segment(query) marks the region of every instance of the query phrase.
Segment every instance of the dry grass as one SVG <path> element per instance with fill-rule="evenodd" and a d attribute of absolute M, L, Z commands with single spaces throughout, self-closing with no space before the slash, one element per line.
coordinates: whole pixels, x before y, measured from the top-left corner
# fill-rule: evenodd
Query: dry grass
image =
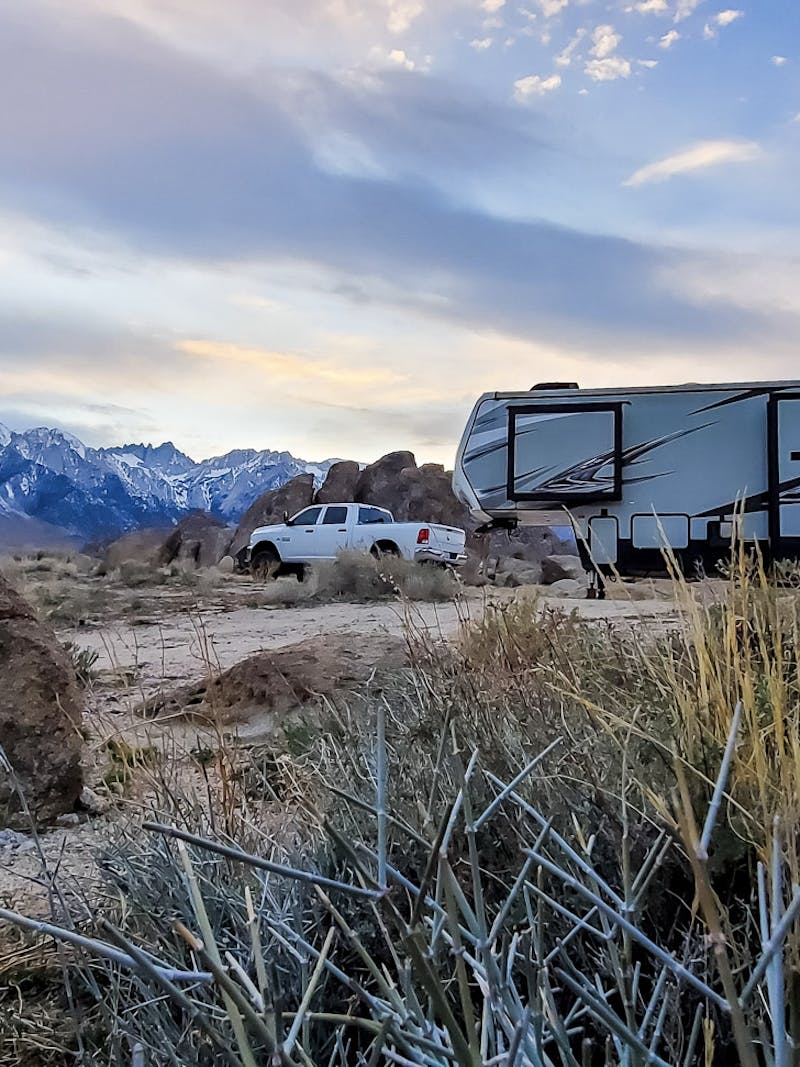
<path fill-rule="evenodd" d="M 322 561 L 307 568 L 305 580 L 301 583 L 295 578 L 287 576 L 265 584 L 258 597 L 262 605 L 291 606 L 332 601 L 365 602 L 384 599 L 399 598 L 411 601 L 444 601 L 453 599 L 461 589 L 458 580 L 451 571 L 441 567 L 422 565 L 400 559 L 385 557 L 379 560 L 367 553 L 347 551 L 340 553 L 335 561 Z"/>

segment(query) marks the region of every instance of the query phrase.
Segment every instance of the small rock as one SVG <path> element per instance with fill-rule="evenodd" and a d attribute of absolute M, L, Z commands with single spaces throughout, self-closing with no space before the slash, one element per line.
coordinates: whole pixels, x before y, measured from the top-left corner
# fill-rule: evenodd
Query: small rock
<path fill-rule="evenodd" d="M 228 555 L 224 555 L 217 564 L 217 569 L 221 572 L 227 574 L 233 574 L 235 567 L 235 562 L 232 556 Z"/>
<path fill-rule="evenodd" d="M 586 592 L 587 586 L 585 582 L 581 582 L 575 579 L 562 579 L 551 584 L 546 591 L 546 595 L 567 598 L 579 598 L 584 596 Z"/>
<path fill-rule="evenodd" d="M 56 821 L 57 825 L 63 827 L 74 827 L 80 825 L 80 818 L 78 814 L 74 812 L 66 813 L 59 816 Z"/>
<path fill-rule="evenodd" d="M 13 849 L 20 849 L 27 844 L 32 842 L 25 834 L 9 829 L 0 829 L 0 849 L 4 848 Z"/>
<path fill-rule="evenodd" d="M 81 807 L 91 815 L 102 815 L 107 813 L 110 808 L 110 801 L 87 786 L 84 786 L 80 794 L 79 803 Z"/>

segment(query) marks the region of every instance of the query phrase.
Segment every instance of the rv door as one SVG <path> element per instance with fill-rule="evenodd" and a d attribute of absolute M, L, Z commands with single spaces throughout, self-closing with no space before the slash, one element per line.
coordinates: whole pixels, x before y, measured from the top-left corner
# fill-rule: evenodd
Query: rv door
<path fill-rule="evenodd" d="M 545 404 L 509 406 L 508 496 L 511 501 L 560 501 L 564 506 L 595 501 L 620 501 L 622 494 L 622 405 L 618 403 L 551 403 Z"/>
<path fill-rule="evenodd" d="M 770 536 L 774 549 L 779 553 L 787 540 L 792 541 L 800 540 L 800 396 L 793 394 L 772 396 L 770 403 L 769 415 L 770 425 Z"/>

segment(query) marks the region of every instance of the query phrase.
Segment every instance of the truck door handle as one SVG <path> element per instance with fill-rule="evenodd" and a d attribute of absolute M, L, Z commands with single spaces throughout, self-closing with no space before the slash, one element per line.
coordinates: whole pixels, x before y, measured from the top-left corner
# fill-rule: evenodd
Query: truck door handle
<path fill-rule="evenodd" d="M 793 461 L 800 461 L 800 451 L 792 451 L 790 454 L 790 459 Z"/>
<path fill-rule="evenodd" d="M 345 528 L 340 528 L 336 531 L 339 532 L 347 532 L 347 529 Z"/>
<path fill-rule="evenodd" d="M 312 529 L 308 529 L 304 532 L 307 534 L 313 534 L 314 530 Z"/>

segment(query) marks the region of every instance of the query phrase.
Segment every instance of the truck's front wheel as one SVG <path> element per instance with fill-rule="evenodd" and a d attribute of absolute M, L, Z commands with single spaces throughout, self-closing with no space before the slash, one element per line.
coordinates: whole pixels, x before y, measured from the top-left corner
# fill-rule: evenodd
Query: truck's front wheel
<path fill-rule="evenodd" d="M 276 576 L 280 563 L 280 559 L 276 551 L 271 548 L 266 547 L 257 549 L 252 555 L 250 565 L 250 570 L 251 576 L 259 580 L 269 580 Z"/>

